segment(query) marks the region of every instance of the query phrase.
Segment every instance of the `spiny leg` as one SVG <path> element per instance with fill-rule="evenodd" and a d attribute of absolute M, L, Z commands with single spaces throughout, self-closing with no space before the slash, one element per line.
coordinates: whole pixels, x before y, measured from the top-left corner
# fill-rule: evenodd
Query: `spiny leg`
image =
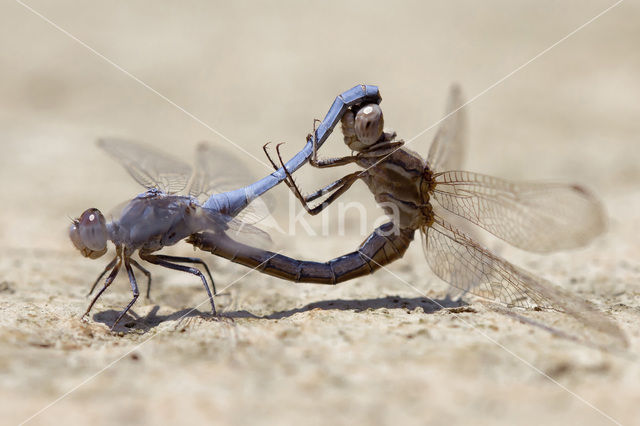
<path fill-rule="evenodd" d="M 391 154 L 404 145 L 403 141 L 390 142 L 384 141 L 371 146 L 368 150 L 360 152 L 354 156 L 349 156 L 320 160 L 310 159 L 310 163 L 315 167 L 322 168 L 335 167 L 349 164 L 357 161 L 362 158 L 377 159 L 382 159 Z M 293 190 L 296 184 L 287 169 L 283 167 L 287 176 L 284 181 L 287 186 Z M 267 147 L 270 143 L 263 145 L 263 150 L 274 169 L 278 171 L 279 167 L 275 163 L 268 152 Z M 322 191 L 321 196 L 329 192 L 329 188 L 335 188 L 341 181 L 339 180 L 314 193 Z M 279 150 L 281 143 L 276 146 L 280 162 L 282 165 L 283 163 Z M 319 197 L 320 194 L 310 199 L 305 197 L 306 201 L 311 201 Z M 363 170 L 362 174 L 366 173 Z"/>
<path fill-rule="evenodd" d="M 272 142 L 267 142 L 267 143 L 263 145 L 263 150 L 269 161 L 273 167 L 276 171 L 279 169 L 278 167 L 272 159 L 269 153 L 267 148 L 268 146 Z M 292 188 L 293 183 L 288 180 L 290 179 L 286 178 L 282 181 L 290 188 Z"/>
<path fill-rule="evenodd" d="M 90 290 L 87 295 L 87 297 L 91 295 L 97 285 L 108 271 L 113 268 L 117 260 L 117 256 L 115 256 L 104 269 L 99 275 L 93 284 Z"/>
<path fill-rule="evenodd" d="M 312 158 L 309 160 L 311 165 L 318 168 L 326 168 L 342 166 L 356 162 L 360 159 L 365 158 L 381 158 L 393 152 L 405 143 L 401 141 L 396 142 L 384 142 L 374 145 L 371 150 L 361 152 L 356 155 L 317 160 Z M 269 142 L 262 146 L 264 152 L 275 171 L 280 169 L 273 160 L 267 149 Z M 292 182 L 288 179 L 283 180 L 287 186 L 292 187 Z M 276 146 L 278 147 L 283 144 L 281 143 Z"/>
<path fill-rule="evenodd" d="M 178 263 L 187 263 L 200 264 L 205 270 L 209 278 L 213 290 L 213 294 L 216 295 L 217 293 L 215 286 L 215 284 L 207 264 L 203 260 L 199 258 L 191 257 L 184 257 L 164 255 L 154 255 L 159 259 L 167 261 L 172 261 Z"/>
<path fill-rule="evenodd" d="M 308 213 L 312 215 L 317 215 L 340 196 L 360 177 L 365 175 L 366 171 L 357 172 L 347 175 L 340 179 L 322 188 L 307 196 L 303 196 L 285 165 L 280 152 L 281 143 L 276 146 L 276 149 L 281 166 L 284 169 L 286 177 L 284 180 L 285 184 L 290 188 Z M 355 155 L 323 160 L 317 160 L 317 139 L 313 136 L 308 134 L 308 139 L 313 138 L 314 153 L 309 162 L 314 166 L 319 168 L 334 167 L 345 165 L 355 162 L 362 158 L 377 159 L 382 159 L 401 147 L 405 143 L 402 141 L 383 140 L 373 145 L 366 150 Z M 334 190 L 336 191 L 321 204 L 313 208 L 308 207 L 308 202 L 316 199 Z M 267 149 L 268 143 L 263 146 L 263 150 L 275 170 L 279 169 L 271 157 Z M 314 123 L 314 136 L 316 131 L 315 126 L 317 119 Z"/>
<path fill-rule="evenodd" d="M 337 158 L 332 158 L 328 159 L 318 160 L 317 151 L 317 135 L 316 124 L 322 121 L 314 118 L 313 135 L 308 135 L 307 140 L 312 139 L 313 143 L 313 151 L 312 155 L 309 160 L 309 162 L 313 167 L 320 168 L 337 167 L 337 166 L 349 164 L 357 161 L 359 156 L 348 156 Z"/>
<path fill-rule="evenodd" d="M 319 159 L 310 158 L 309 162 L 313 167 L 320 168 L 328 168 L 342 166 L 356 162 L 361 159 L 366 158 L 378 159 L 389 155 L 405 144 L 401 141 L 397 141 L 395 142 L 381 142 L 370 147 L 370 148 L 355 155 L 317 160 Z"/>
<path fill-rule="evenodd" d="M 361 158 L 370 158 L 377 159 L 385 157 L 391 154 L 397 150 L 404 145 L 404 141 L 382 141 L 384 142 L 379 142 L 373 145 L 366 150 L 361 152 L 357 155 Z"/>
<path fill-rule="evenodd" d="M 136 301 L 139 296 L 139 292 L 137 284 L 133 270 L 131 266 L 129 258 L 125 257 L 124 262 L 126 271 L 127 271 L 133 294 L 133 298 L 132 299 L 127 306 L 119 315 L 110 329 L 113 330 L 118 323 L 124 316 L 128 312 L 131 307 Z"/>
<path fill-rule="evenodd" d="M 311 138 L 313 142 L 312 148 L 313 147 L 312 155 L 310 159 L 310 163 L 312 164 L 317 163 L 318 158 L 317 157 L 317 126 L 316 128 L 317 123 L 321 123 L 322 121 L 318 119 L 314 118 L 313 123 L 313 134 L 309 134 L 307 137 L 307 143 Z"/>
<path fill-rule="evenodd" d="M 313 167 L 320 168 L 328 168 L 341 166 L 354 163 L 358 161 L 359 157 L 358 155 L 351 155 L 353 156 L 348 156 L 333 158 L 329 158 L 320 160 L 314 159 L 310 159 L 309 162 Z"/>
<path fill-rule="evenodd" d="M 309 207 L 307 200 L 301 193 L 294 181 L 291 175 L 287 169 L 281 155 L 279 148 L 281 144 L 278 144 L 276 149 L 280 163 L 284 170 L 287 177 L 292 183 L 291 189 L 294 193 L 305 209 L 310 215 L 317 215 L 347 190 L 348 190 L 355 181 L 362 176 L 363 172 L 355 172 L 345 176 L 337 181 L 315 192 L 312 196 L 312 200 L 317 198 L 333 190 L 336 190 L 323 203 L 313 208 Z"/>
<path fill-rule="evenodd" d="M 322 188 L 307 197 L 303 196 L 301 201 L 297 194 L 302 195 L 286 167 L 283 167 L 285 171 L 286 176 L 283 182 L 289 187 L 305 207 L 306 202 L 312 201 L 330 192 L 339 186 L 345 183 L 346 177 L 344 177 Z M 267 146 L 271 143 L 269 142 L 263 146 L 263 150 L 275 170 L 279 170 L 279 168 L 273 160 L 267 150 Z M 335 166 L 347 164 L 357 160 L 357 157 L 354 156 L 350 157 L 343 157 L 349 159 L 356 159 L 352 161 L 350 160 L 340 164 L 335 164 Z M 282 143 L 277 145 L 278 154 L 281 164 L 283 163 L 280 155 L 279 148 Z M 336 161 L 341 159 L 332 159 Z"/>
<path fill-rule="evenodd" d="M 334 191 L 337 187 L 339 191 L 341 187 L 348 183 L 351 178 L 360 177 L 361 172 L 354 172 L 339 179 L 329 184 L 324 187 L 319 189 L 308 195 L 304 196 L 304 201 L 307 202 L 313 201 L 333 191 Z M 349 183 L 349 187 L 350 185 L 353 183 Z"/>
<path fill-rule="evenodd" d="M 360 152 L 356 155 L 319 160 L 317 154 L 317 137 L 316 124 L 322 121 L 314 118 L 313 135 L 309 134 L 306 141 L 312 140 L 313 144 L 313 153 L 308 162 L 314 167 L 319 168 L 326 168 L 335 167 L 352 163 L 361 158 L 381 158 L 392 153 L 403 145 L 404 141 L 392 141 L 395 136 L 395 131 L 391 134 L 385 133 L 385 138 L 381 141 L 371 146 L 368 150 Z"/>
<path fill-rule="evenodd" d="M 312 155 L 309 160 L 309 162 L 313 167 L 320 168 L 334 167 L 351 163 L 357 161 L 357 156 L 348 156 L 344 157 L 319 160 L 317 155 L 318 150 L 317 127 L 315 126 L 319 123 L 322 123 L 322 121 L 318 119 L 314 119 L 313 126 L 313 134 L 309 134 L 307 137 L 307 142 L 312 141 L 312 146 L 313 148 Z"/>
<path fill-rule="evenodd" d="M 88 315 L 93 306 L 97 300 L 102 294 L 110 285 L 113 281 L 117 275 L 121 266 L 122 262 L 121 254 L 118 248 L 116 257 L 117 261 L 111 272 L 105 281 L 105 283 L 101 290 L 98 292 L 91 302 L 86 311 L 83 315 L 84 316 Z"/>
<path fill-rule="evenodd" d="M 264 152 L 272 166 L 275 170 L 278 170 L 278 167 L 272 159 L 269 153 L 267 148 L 271 143 L 272 142 L 267 142 L 262 147 Z"/>
<path fill-rule="evenodd" d="M 325 164 L 318 167 L 331 167 L 350 163 L 353 158 L 357 159 L 368 158 L 376 160 L 381 159 L 393 153 L 405 143 L 401 141 L 395 142 L 389 142 L 383 141 L 374 145 L 367 150 L 360 152 L 355 156 L 321 160 L 321 163 Z M 343 185 L 347 185 L 347 188 L 337 190 L 342 194 L 354 182 L 350 182 L 351 175 L 348 175 L 304 197 L 305 202 L 312 201 L 322 196 Z M 364 171 L 353 173 L 360 177 L 364 177 L 367 172 L 365 169 Z M 330 202 L 328 198 L 329 203 L 335 200 L 335 196 Z M 295 187 L 295 180 L 293 184 Z"/>
<path fill-rule="evenodd" d="M 129 258 L 129 262 L 135 267 L 143 273 L 147 278 L 147 285 L 146 298 L 150 300 L 150 290 L 152 279 L 151 274 L 148 270 L 141 266 L 138 262 L 131 258 Z"/>
<path fill-rule="evenodd" d="M 212 307 L 212 311 L 213 315 L 216 315 L 216 311 L 215 306 L 212 295 L 205 277 L 197 268 L 180 265 L 168 262 L 168 261 L 161 259 L 158 255 L 154 255 L 141 253 L 140 256 L 142 259 L 151 263 L 171 269 L 189 273 L 200 277 L 202 281 L 209 298 Z"/>
<path fill-rule="evenodd" d="M 312 215 L 317 215 L 347 190 L 359 178 L 364 177 L 367 172 L 366 170 L 352 173 L 322 188 L 307 196 L 303 196 L 285 165 L 279 150 L 281 144 L 277 144 L 276 149 L 279 160 L 289 181 L 287 184 L 292 190 L 307 212 Z M 386 157 L 405 143 L 401 141 L 395 142 L 389 142 L 383 141 L 372 146 L 369 150 L 361 152 L 354 156 L 345 157 L 326 160 L 328 162 L 322 167 L 332 167 L 347 164 L 356 161 L 361 158 L 369 158 L 376 159 Z M 321 204 L 311 209 L 307 203 L 327 194 L 334 190 L 336 191 Z M 269 159 L 276 169 L 278 168 L 270 158 Z"/>

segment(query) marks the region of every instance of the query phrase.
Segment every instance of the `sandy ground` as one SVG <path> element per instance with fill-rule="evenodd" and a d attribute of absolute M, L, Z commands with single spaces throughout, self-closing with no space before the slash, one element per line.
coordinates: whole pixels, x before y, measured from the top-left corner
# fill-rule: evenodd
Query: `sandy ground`
<path fill-rule="evenodd" d="M 176 422 L 354 424 L 640 424 L 640 332 L 639 153 L 640 115 L 640 7 L 627 0 L 485 93 L 489 87 L 614 3 L 605 1 L 569 2 L 464 2 L 448 5 L 417 2 L 401 5 L 338 2 L 304 6 L 296 2 L 258 5 L 236 4 L 129 2 L 90 3 L 29 1 L 30 6 L 129 73 L 124 73 L 20 4 L 9 1 L 0 5 L 0 202 L 0 417 L 3 423 L 167 424 Z M 409 140 L 440 118 L 448 85 L 461 82 L 471 103 L 468 169 L 514 179 L 562 179 L 583 182 L 601 194 L 610 217 L 608 232 L 584 249 L 542 257 L 519 252 L 491 239 L 486 242 L 500 254 L 596 304 L 621 327 L 630 342 L 626 356 L 592 349 L 499 314 L 472 300 L 467 305 L 447 300 L 447 286 L 430 274 L 418 243 L 391 270 L 335 287 L 290 284 L 205 255 L 219 287 L 231 286 L 216 301 L 226 320 L 216 322 L 207 317 L 205 295 L 196 279 L 156 269 L 152 300 L 140 299 L 118 333 L 109 332 L 109 326 L 131 295 L 126 280 L 120 278 L 84 321 L 79 317 L 87 305 L 86 290 L 106 262 L 81 258 L 65 237 L 69 219 L 92 205 L 106 211 L 140 191 L 126 173 L 93 145 L 98 136 L 117 136 L 145 141 L 188 161 L 199 139 L 231 151 L 235 149 L 217 131 L 252 155 L 234 152 L 258 177 L 267 173 L 260 145 L 267 141 L 287 141 L 287 154 L 299 149 L 315 118 L 322 118 L 336 94 L 360 82 L 380 85 L 387 124 Z M 353 213 L 345 237 L 332 226 L 327 235 L 273 235 L 279 248 L 290 255 L 322 261 L 353 249 L 362 237 Z M 340 176 L 341 171 L 302 170 L 297 179 L 307 189 Z M 277 222 L 286 230 L 291 216 L 286 188 L 275 188 Z M 364 186 L 357 186 L 346 196 L 363 203 L 372 214 L 380 215 Z M 542 323 L 563 328 L 566 318 L 554 312 L 529 313 Z M 432 129 L 412 142 L 412 149 L 427 154 Z M 326 143 L 326 155 L 344 151 L 337 136 Z M 186 255 L 193 251 L 184 243 L 167 251 Z M 320 234 L 322 217 L 308 220 Z M 159 92 L 147 89 L 134 76 Z"/>

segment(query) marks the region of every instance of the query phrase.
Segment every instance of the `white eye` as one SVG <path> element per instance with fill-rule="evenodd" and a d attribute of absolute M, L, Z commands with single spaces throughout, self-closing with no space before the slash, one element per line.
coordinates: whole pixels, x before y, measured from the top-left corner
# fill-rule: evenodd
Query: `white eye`
<path fill-rule="evenodd" d="M 358 140 L 363 144 L 367 146 L 372 145 L 378 141 L 383 132 L 384 122 L 382 111 L 379 105 L 375 104 L 368 104 L 358 111 L 355 118 L 355 130 Z"/>
<path fill-rule="evenodd" d="M 100 257 L 107 251 L 107 240 L 108 236 L 106 226 L 106 222 L 103 215 L 99 210 L 93 208 L 85 211 L 71 226 L 69 230 L 69 237 L 74 245 L 85 257 L 89 257 L 93 259 Z"/>

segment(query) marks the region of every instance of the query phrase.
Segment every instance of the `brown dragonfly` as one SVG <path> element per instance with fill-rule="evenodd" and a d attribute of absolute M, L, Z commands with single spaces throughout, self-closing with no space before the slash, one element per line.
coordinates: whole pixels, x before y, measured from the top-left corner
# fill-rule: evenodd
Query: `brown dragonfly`
<path fill-rule="evenodd" d="M 461 90 L 455 85 L 450 92 L 446 113 L 425 160 L 419 155 L 403 147 L 393 131 L 385 131 L 382 110 L 377 103 L 353 105 L 343 115 L 341 121 L 345 144 L 353 151 L 351 156 L 319 160 L 315 149 L 310 165 L 319 168 L 335 167 L 354 163 L 364 169 L 349 174 L 304 197 L 288 172 L 286 182 L 309 214 L 316 215 L 345 193 L 356 181 L 363 180 L 379 204 L 390 217 L 390 221 L 377 228 L 355 251 L 323 263 L 299 260 L 252 247 L 205 232 L 191 236 L 188 241 L 199 248 L 270 275 L 297 282 L 335 284 L 369 274 L 402 257 L 419 230 L 427 264 L 438 277 L 459 290 L 511 307 L 550 309 L 567 313 L 592 332 L 605 336 L 604 341 L 622 347 L 627 343 L 620 329 L 590 304 L 494 254 L 447 221 L 446 216 L 455 215 L 484 229 L 514 246 L 531 252 L 544 253 L 584 246 L 605 229 L 605 215 L 599 200 L 584 187 L 575 184 L 515 182 L 461 170 L 465 143 L 466 125 Z M 322 203 L 312 207 L 309 203 L 322 198 Z M 278 146 L 278 157 L 283 165 Z"/>

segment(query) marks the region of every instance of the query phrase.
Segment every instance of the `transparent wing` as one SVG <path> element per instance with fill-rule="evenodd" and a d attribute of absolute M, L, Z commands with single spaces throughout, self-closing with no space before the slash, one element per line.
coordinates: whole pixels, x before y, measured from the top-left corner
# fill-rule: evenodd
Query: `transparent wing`
<path fill-rule="evenodd" d="M 427 164 L 432 171 L 455 170 L 462 168 L 466 141 L 466 116 L 462 107 L 464 100 L 459 86 L 453 85 L 450 90 L 445 115 L 449 115 L 441 123 L 439 128 L 430 147 L 427 159 Z"/>
<path fill-rule="evenodd" d="M 606 341 L 624 347 L 627 341 L 620 329 L 589 303 L 562 290 L 549 282 L 513 265 L 505 260 L 493 254 L 447 223 L 441 218 L 435 215 L 433 224 L 422 229 L 423 247 L 428 264 L 435 274 L 449 284 L 465 292 L 496 302 L 512 306 L 527 308 L 547 308 L 567 313 L 592 332 L 599 341 Z"/>
<path fill-rule="evenodd" d="M 249 184 L 257 180 L 254 173 L 235 156 L 221 149 L 212 147 L 204 142 L 200 142 L 196 150 L 196 168 L 189 192 L 189 194 L 195 197 L 207 196 L 237 189 Z M 246 223 L 256 223 L 269 216 L 275 205 L 273 199 L 270 194 L 265 194 L 252 202 L 236 218 Z"/>
<path fill-rule="evenodd" d="M 268 233 L 246 222 L 234 218 L 231 222 L 228 223 L 229 228 L 226 232 L 227 235 L 233 239 L 244 244 L 254 247 L 264 248 L 268 248 L 273 245 L 273 241 Z"/>
<path fill-rule="evenodd" d="M 212 194 L 234 190 L 251 183 L 254 174 L 238 160 L 240 159 L 221 149 L 216 149 L 204 142 L 200 142 L 196 148 L 195 169 L 194 179 L 189 190 L 190 195 L 197 197 L 203 195 L 207 196 Z"/>
<path fill-rule="evenodd" d="M 203 214 L 205 214 L 207 222 L 206 230 L 216 232 L 224 231 L 228 236 L 235 240 L 254 247 L 267 248 L 272 245 L 272 239 L 268 233 L 250 224 L 215 211 L 203 209 Z M 202 229 L 193 231 L 201 233 Z"/>
<path fill-rule="evenodd" d="M 125 209 L 131 202 L 131 200 L 129 199 L 118 204 L 112 208 L 108 210 L 105 216 L 109 221 L 118 220 L 122 217 L 122 214 Z"/>
<path fill-rule="evenodd" d="M 602 206 L 593 195 L 580 186 L 565 184 L 531 183 L 516 183 L 489 176 L 463 171 L 450 171 L 433 175 L 436 184 L 431 197 L 447 210 L 474 223 L 518 248 L 535 252 L 547 252 L 578 247 L 586 244 L 605 229 L 605 216 Z"/>
<path fill-rule="evenodd" d="M 148 147 L 134 142 L 117 139 L 99 139 L 97 145 L 122 164 L 131 176 L 139 183 L 148 189 L 155 188 L 159 189 L 166 193 L 171 194 L 177 193 L 185 189 L 191 177 L 192 169 L 188 164 Z"/>

